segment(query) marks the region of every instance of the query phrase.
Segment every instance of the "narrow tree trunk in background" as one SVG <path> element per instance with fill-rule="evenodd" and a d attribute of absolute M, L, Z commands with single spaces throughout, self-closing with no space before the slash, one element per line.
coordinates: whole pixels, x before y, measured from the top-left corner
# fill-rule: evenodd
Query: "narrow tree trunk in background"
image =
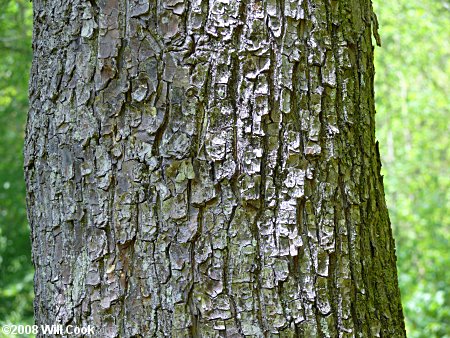
<path fill-rule="evenodd" d="M 396 270 L 394 245 L 384 198 L 379 156 L 374 134 L 373 49 L 371 39 L 371 1 L 231 0 L 149 0 L 54 1 L 34 0 L 34 57 L 30 87 L 30 107 L 25 150 L 25 166 L 35 269 L 35 315 L 38 324 L 94 325 L 97 337 L 276 337 L 405 337 Z"/>

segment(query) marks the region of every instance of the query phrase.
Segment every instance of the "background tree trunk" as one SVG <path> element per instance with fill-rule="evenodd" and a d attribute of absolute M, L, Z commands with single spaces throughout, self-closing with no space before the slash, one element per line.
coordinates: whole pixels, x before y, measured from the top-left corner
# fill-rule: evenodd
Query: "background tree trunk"
<path fill-rule="evenodd" d="M 371 1 L 231 0 L 151 0 L 50 1 L 34 0 L 34 57 L 30 87 L 30 107 L 25 150 L 25 166 L 35 269 L 35 315 L 38 324 L 95 325 L 97 336 L 190 337 L 405 337 L 396 271 L 395 252 L 384 196 L 378 151 L 374 134 L 373 49 L 371 39 Z"/>

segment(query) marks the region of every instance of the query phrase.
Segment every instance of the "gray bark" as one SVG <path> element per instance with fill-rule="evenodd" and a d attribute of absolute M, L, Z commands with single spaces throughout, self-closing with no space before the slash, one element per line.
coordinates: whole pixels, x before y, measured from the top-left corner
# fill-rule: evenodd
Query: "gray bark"
<path fill-rule="evenodd" d="M 371 32 L 373 14 L 370 1 L 300 0 L 162 0 L 34 1 L 34 56 L 30 85 L 30 106 L 25 151 L 28 213 L 32 234 L 35 281 L 35 312 L 37 324 L 94 325 L 98 337 L 406 337 L 397 279 L 395 250 L 384 198 L 379 156 L 374 133 L 373 51 Z"/>

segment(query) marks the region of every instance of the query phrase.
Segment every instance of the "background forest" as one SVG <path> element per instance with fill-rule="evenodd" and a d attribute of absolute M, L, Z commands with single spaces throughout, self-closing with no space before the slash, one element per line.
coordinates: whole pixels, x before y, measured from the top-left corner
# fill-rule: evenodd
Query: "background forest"
<path fill-rule="evenodd" d="M 450 229 L 449 196 L 450 192 L 449 153 L 449 125 L 450 21 L 450 3 L 445 0 L 405 0 L 389 1 L 373 0 L 378 17 L 383 47 L 376 49 L 376 86 L 377 132 L 382 158 L 386 196 L 397 247 L 399 278 L 409 338 L 423 337 L 432 338 L 450 337 Z M 28 324 L 33 322 L 33 269 L 31 263 L 31 251 L 25 205 L 25 191 L 22 167 L 22 151 L 27 108 L 27 90 L 31 56 L 31 38 L 32 18 L 31 3 L 27 0 L 0 0 L 0 323 Z"/>

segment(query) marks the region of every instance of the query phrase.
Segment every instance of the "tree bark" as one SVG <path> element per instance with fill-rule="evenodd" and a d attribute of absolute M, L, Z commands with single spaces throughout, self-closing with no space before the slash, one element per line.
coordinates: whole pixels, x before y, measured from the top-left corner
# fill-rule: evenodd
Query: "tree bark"
<path fill-rule="evenodd" d="M 28 214 L 31 227 L 35 273 L 35 313 L 37 324 L 94 325 L 98 337 L 406 337 L 397 279 L 395 249 L 384 197 L 380 160 L 374 132 L 373 50 L 371 32 L 373 14 L 370 0 L 351 1 L 319 0 L 170 0 L 152 1 L 144 0 L 56 1 L 34 0 L 34 56 L 30 85 L 30 104 L 25 150 Z"/>

